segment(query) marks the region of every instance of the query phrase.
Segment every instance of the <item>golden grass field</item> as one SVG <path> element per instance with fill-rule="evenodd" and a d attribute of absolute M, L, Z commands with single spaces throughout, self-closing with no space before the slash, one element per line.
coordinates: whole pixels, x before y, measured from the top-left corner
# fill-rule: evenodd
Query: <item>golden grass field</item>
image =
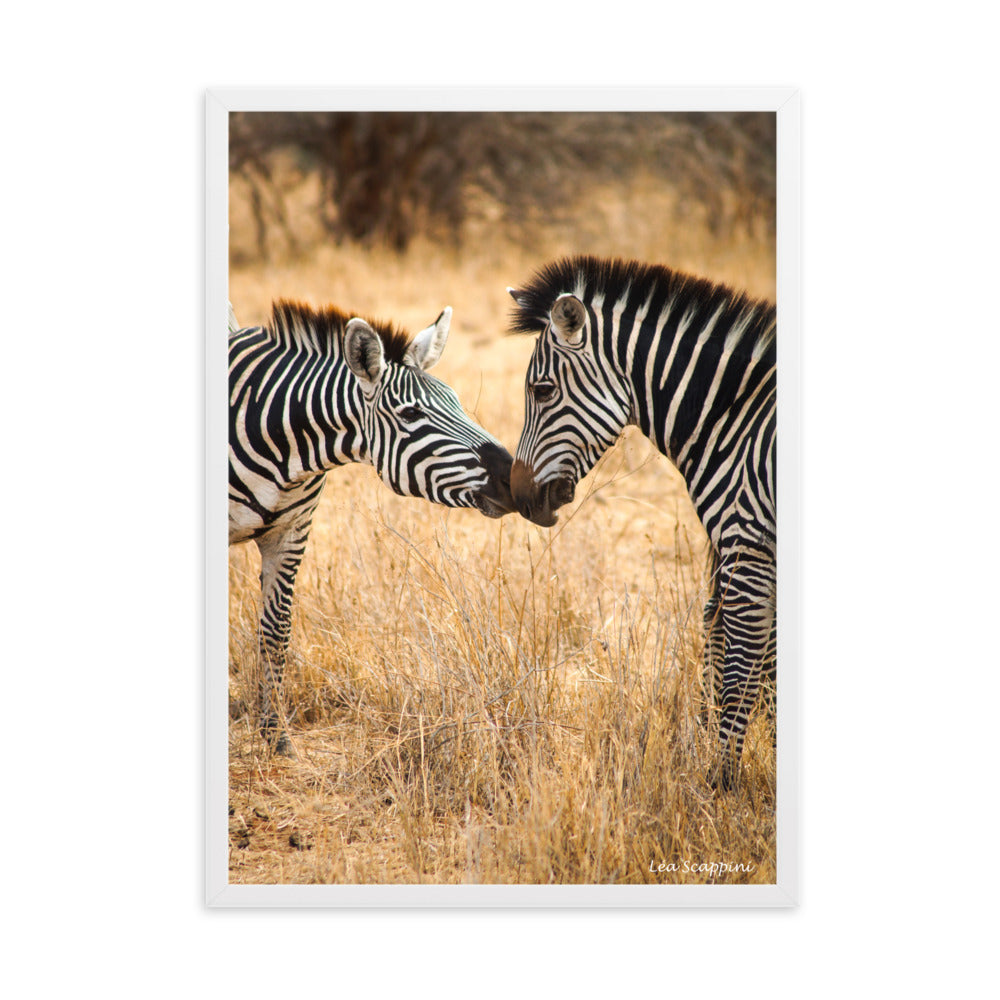
<path fill-rule="evenodd" d="M 239 883 L 560 883 L 775 882 L 775 765 L 771 721 L 759 716 L 750 726 L 738 791 L 716 796 L 704 782 L 715 748 L 698 726 L 705 538 L 676 470 L 632 428 L 579 487 L 576 500 L 549 530 L 510 515 L 494 522 L 471 510 L 451 510 L 392 495 L 369 466 L 345 466 L 330 473 L 297 582 L 286 689 L 295 757 L 271 758 L 254 728 L 255 659 L 260 601 L 258 555 L 252 543 L 231 548 L 229 570 L 230 706 L 230 882 Z M 510 301 L 505 291 L 553 256 L 579 252 L 639 256 L 774 297 L 774 242 L 747 236 L 712 237 L 693 214 L 682 226 L 668 192 L 636 181 L 624 193 L 592 192 L 588 223 L 515 242 L 498 237 L 502 221 L 470 227 L 460 247 L 420 240 L 404 255 L 314 241 L 296 260 L 276 253 L 268 264 L 241 250 L 249 228 L 237 186 L 232 189 L 230 297 L 242 325 L 264 322 L 275 297 L 291 297 L 394 320 L 415 334 L 449 304 L 455 309 L 448 346 L 434 373 L 454 386 L 469 413 L 514 452 L 523 418 L 523 377 L 534 338 L 504 336 Z M 743 867 L 727 874 L 697 868 L 720 862 Z"/>

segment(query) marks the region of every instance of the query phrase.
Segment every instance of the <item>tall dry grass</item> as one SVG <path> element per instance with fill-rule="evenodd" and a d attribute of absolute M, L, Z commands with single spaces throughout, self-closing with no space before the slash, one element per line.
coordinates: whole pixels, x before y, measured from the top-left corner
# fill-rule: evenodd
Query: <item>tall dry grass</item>
<path fill-rule="evenodd" d="M 702 575 L 708 545 L 677 472 L 632 429 L 579 487 L 578 500 L 553 529 L 541 529 L 511 515 L 499 521 L 391 495 L 367 466 L 344 467 L 330 473 L 296 588 L 286 699 L 296 756 L 271 758 L 252 725 L 260 564 L 252 544 L 230 550 L 230 741 L 231 881 L 266 883 L 498 883 L 773 882 L 775 877 L 775 769 L 771 723 L 760 717 L 750 726 L 739 791 L 716 797 L 704 781 L 716 750 L 699 727 Z M 449 303 L 455 309 L 451 339 L 436 373 L 453 385 L 470 413 L 513 451 L 523 417 L 523 379 L 532 338 L 503 337 L 509 300 L 504 290 L 559 253 L 626 254 L 669 264 L 773 296 L 773 250 L 745 236 L 721 243 L 699 225 L 662 231 L 670 193 L 637 183 L 603 201 L 572 232 L 546 231 L 530 246 L 513 246 L 487 231 L 467 233 L 463 250 L 419 242 L 405 256 L 315 244 L 304 258 L 233 266 L 229 292 L 242 323 L 262 321 L 274 296 L 291 296 L 394 319 L 415 332 Z M 234 243 L 242 237 L 239 198 L 231 210 Z"/>

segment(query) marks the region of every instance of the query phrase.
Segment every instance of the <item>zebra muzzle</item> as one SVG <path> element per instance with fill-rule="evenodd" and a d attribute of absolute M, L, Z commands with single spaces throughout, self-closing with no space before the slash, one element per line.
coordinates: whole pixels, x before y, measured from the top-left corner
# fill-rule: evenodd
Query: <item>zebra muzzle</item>
<path fill-rule="evenodd" d="M 497 518 L 514 511 L 515 506 L 510 487 L 512 456 L 501 446 L 489 442 L 480 447 L 480 459 L 487 474 L 488 484 L 473 495 L 474 503 L 481 513 L 489 517 Z"/>
<path fill-rule="evenodd" d="M 535 481 L 533 470 L 525 463 L 519 459 L 515 459 L 511 472 L 511 490 L 516 508 L 523 517 L 543 527 L 549 527 L 555 524 L 557 520 L 556 510 L 573 500 L 575 493 L 575 484 L 569 477 L 562 477 L 552 480 L 539 486 Z"/>

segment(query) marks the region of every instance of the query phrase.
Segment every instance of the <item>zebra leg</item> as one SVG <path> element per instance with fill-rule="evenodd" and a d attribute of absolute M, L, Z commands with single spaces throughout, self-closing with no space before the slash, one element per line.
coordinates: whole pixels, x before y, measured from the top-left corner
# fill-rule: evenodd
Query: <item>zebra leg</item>
<path fill-rule="evenodd" d="M 777 695 L 776 686 L 776 640 L 777 618 L 776 613 L 773 619 L 765 657 L 762 670 L 762 693 L 764 704 L 770 718 L 776 720 Z"/>
<path fill-rule="evenodd" d="M 720 705 L 725 647 L 725 640 L 720 611 L 721 607 L 714 579 L 713 590 L 705 605 L 703 614 L 704 628 L 704 644 L 702 682 L 702 692 L 704 700 L 704 706 L 698 715 L 703 725 L 707 725 L 713 717 L 713 707 Z"/>
<path fill-rule="evenodd" d="M 700 725 L 707 727 L 716 721 L 714 709 L 719 703 L 720 698 L 725 645 L 720 613 L 721 608 L 718 581 L 718 556 L 714 546 L 709 553 L 706 571 L 709 595 L 703 610 L 704 641 L 701 690 L 703 702 L 698 714 Z"/>
<path fill-rule="evenodd" d="M 303 526 L 273 530 L 255 540 L 261 555 L 262 612 L 260 621 L 259 654 L 262 671 L 259 694 L 260 702 L 259 726 L 262 734 L 278 755 L 291 755 L 291 745 L 283 727 L 283 677 L 291 628 L 291 610 L 295 581 L 311 525 L 311 519 Z"/>
<path fill-rule="evenodd" d="M 725 646 L 725 660 L 718 708 L 720 716 L 719 736 L 722 755 L 720 763 L 710 778 L 714 787 L 726 790 L 735 787 L 749 715 L 757 700 L 775 629 L 773 564 L 745 558 L 721 579 L 721 616 Z"/>

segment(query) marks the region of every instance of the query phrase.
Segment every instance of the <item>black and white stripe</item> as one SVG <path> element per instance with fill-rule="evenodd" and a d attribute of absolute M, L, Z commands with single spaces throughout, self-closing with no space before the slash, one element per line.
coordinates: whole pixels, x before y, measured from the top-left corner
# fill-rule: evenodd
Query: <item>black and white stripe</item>
<path fill-rule="evenodd" d="M 716 782 L 728 787 L 735 779 L 748 719 L 764 678 L 774 676 L 776 621 L 776 312 L 774 304 L 666 268 L 629 261 L 574 257 L 548 265 L 523 289 L 510 290 L 517 304 L 512 327 L 519 332 L 541 332 L 526 375 L 526 417 L 512 472 L 512 494 L 522 515 L 545 526 L 556 522 L 555 510 L 573 498 L 575 486 L 630 423 L 638 426 L 681 471 L 713 549 L 711 593 L 705 612 L 707 666 L 724 754 Z"/>
<path fill-rule="evenodd" d="M 281 726 L 281 687 L 289 637 L 295 580 L 328 470 L 348 462 L 370 462 L 389 487 L 401 495 L 424 498 L 451 507 L 472 507 L 493 518 L 512 510 L 509 486 L 511 455 L 490 435 L 467 418 L 453 389 L 425 372 L 442 356 L 452 313 L 447 307 L 434 323 L 412 339 L 389 325 L 348 316 L 337 309 L 314 310 L 298 303 L 277 302 L 268 325 L 229 333 L 229 544 L 253 539 L 261 552 L 263 605 L 260 624 L 260 651 L 262 662 L 261 729 L 279 752 L 290 749 Z"/>

